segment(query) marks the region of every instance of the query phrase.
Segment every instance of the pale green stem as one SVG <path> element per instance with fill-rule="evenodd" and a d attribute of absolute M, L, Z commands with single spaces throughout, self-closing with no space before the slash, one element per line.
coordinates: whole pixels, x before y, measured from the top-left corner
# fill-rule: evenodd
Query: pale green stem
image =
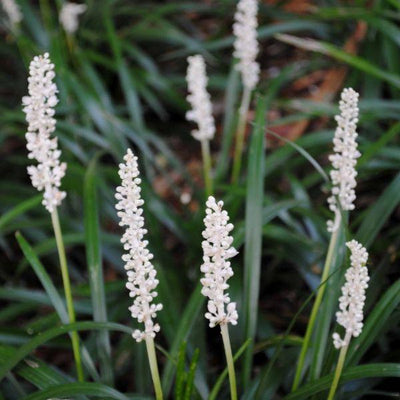
<path fill-rule="evenodd" d="M 75 311 L 73 303 L 71 288 L 64 245 L 61 230 L 57 209 L 56 207 L 51 214 L 52 223 L 55 235 L 59 258 L 61 270 L 68 313 L 70 323 L 74 323 L 76 320 L 75 315 Z M 77 332 L 73 331 L 71 334 L 72 347 L 76 365 L 78 380 L 83 383 L 84 379 L 79 346 L 79 337 Z"/>
<path fill-rule="evenodd" d="M 72 34 L 66 33 L 65 32 L 67 45 L 69 51 L 71 55 L 73 55 L 74 49 L 74 38 Z"/>
<path fill-rule="evenodd" d="M 232 183 L 236 183 L 238 180 L 240 174 L 244 144 L 245 132 L 246 125 L 251 96 L 251 91 L 249 88 L 245 87 L 243 91 L 241 103 L 239 110 L 239 116 L 238 125 L 236 133 L 236 140 L 234 152 L 234 157 L 232 175 L 231 179 Z"/>
<path fill-rule="evenodd" d="M 207 140 L 202 140 L 201 143 L 203 162 L 204 179 L 207 197 L 213 194 L 213 186 L 212 173 L 211 171 L 212 167 L 212 163 L 210 154 L 210 150 L 209 141 Z"/>
<path fill-rule="evenodd" d="M 51 11 L 50 7 L 49 2 L 48 0 L 40 0 L 40 9 L 45 27 L 48 32 L 52 31 L 51 30 L 50 28 L 51 22 Z"/>
<path fill-rule="evenodd" d="M 231 396 L 231 400 L 237 400 L 237 396 L 236 379 L 231 347 L 229 335 L 228 326 L 226 323 L 220 324 L 222 336 L 228 369 L 230 385 Z"/>
<path fill-rule="evenodd" d="M 348 348 L 349 345 L 347 345 L 341 348 L 338 361 L 334 375 L 328 398 L 327 400 L 333 400 L 335 395 L 336 391 L 340 378 L 343 368 Z M 351 334 L 347 333 L 346 334 L 345 341 L 349 343 L 351 336 Z"/>
<path fill-rule="evenodd" d="M 326 287 L 326 281 L 328 277 L 332 263 L 340 226 L 341 217 L 338 212 L 335 217 L 334 225 L 338 226 L 336 230 L 332 233 L 323 272 L 321 279 L 321 284 L 317 292 L 316 298 L 312 309 L 306 332 L 304 338 L 297 366 L 294 380 L 292 388 L 292 392 L 298 388 L 302 377 L 304 365 L 310 341 L 318 311 L 321 304 Z"/>
<path fill-rule="evenodd" d="M 163 398 L 162 390 L 161 385 L 157 362 L 155 350 L 155 347 L 153 338 L 149 336 L 146 336 L 146 345 L 147 351 L 150 367 L 153 383 L 156 397 L 156 400 L 162 400 Z"/>

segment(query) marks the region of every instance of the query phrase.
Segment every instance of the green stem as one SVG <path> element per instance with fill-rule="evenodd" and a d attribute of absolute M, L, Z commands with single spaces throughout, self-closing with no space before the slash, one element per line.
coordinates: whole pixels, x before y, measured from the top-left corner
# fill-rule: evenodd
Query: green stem
<path fill-rule="evenodd" d="M 232 175 L 231 179 L 232 183 L 237 183 L 240 174 L 244 144 L 245 132 L 246 125 L 251 96 L 251 91 L 249 88 L 245 87 L 243 91 L 241 103 L 239 110 L 239 114 L 238 127 L 236 133 L 236 140 L 234 154 L 234 159 L 233 166 Z"/>
<path fill-rule="evenodd" d="M 334 252 L 338 238 L 339 228 L 338 228 L 332 233 L 330 241 L 321 281 L 311 313 L 298 361 L 294 380 L 292 388 L 292 392 L 298 388 L 302 377 L 305 360 L 309 346 L 309 344 L 318 312 L 326 287 L 326 281 L 329 275 L 330 269 L 332 264 Z M 334 224 L 339 227 L 341 219 L 340 214 L 336 214 Z"/>
<path fill-rule="evenodd" d="M 57 209 L 56 207 L 51 214 L 52 223 L 55 235 L 59 258 L 61 270 L 68 313 L 70 323 L 74 323 L 76 321 L 71 289 L 66 257 L 64 245 L 61 230 Z M 78 380 L 83 383 L 84 377 L 79 346 L 79 338 L 78 333 L 75 331 L 71 333 L 72 347 L 76 365 Z"/>
<path fill-rule="evenodd" d="M 231 347 L 229 335 L 228 326 L 226 323 L 220 324 L 223 341 L 224 347 L 227 362 L 228 370 L 230 385 L 231 396 L 231 400 L 237 400 L 237 396 L 236 379 Z"/>
<path fill-rule="evenodd" d="M 211 170 L 212 166 L 212 163 L 210 154 L 210 150 L 209 141 L 207 140 L 202 140 L 201 143 L 203 162 L 204 179 L 207 197 L 213 194 L 213 183 Z"/>
<path fill-rule="evenodd" d="M 155 350 L 154 341 L 152 337 L 146 336 L 146 345 L 147 351 L 150 367 L 153 383 L 156 396 L 156 400 L 162 400 L 163 398 L 162 390 L 161 385 L 157 362 Z"/>
<path fill-rule="evenodd" d="M 348 348 L 348 345 L 341 348 L 337 365 L 332 383 L 330 390 L 329 395 L 327 400 L 333 400 L 335 395 L 336 391 L 340 378 L 344 364 Z M 350 340 L 351 334 L 350 336 L 347 332 L 346 335 L 345 341 L 349 342 Z"/>
<path fill-rule="evenodd" d="M 40 0 L 40 9 L 42 16 L 44 25 L 47 31 L 47 32 L 51 32 L 51 17 L 52 19 L 51 13 L 51 9 L 48 0 Z"/>

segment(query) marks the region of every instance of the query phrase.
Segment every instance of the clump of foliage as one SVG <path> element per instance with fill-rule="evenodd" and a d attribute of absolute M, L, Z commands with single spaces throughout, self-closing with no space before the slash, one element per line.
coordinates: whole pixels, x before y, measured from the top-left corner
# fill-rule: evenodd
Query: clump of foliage
<path fill-rule="evenodd" d="M 400 85 L 400 66 L 397 61 L 400 8 L 396 1 L 348 4 L 337 1 L 313 6 L 309 1 L 280 3 L 249 0 L 212 2 L 179 2 L 135 4 L 124 0 L 88 1 L 83 8 L 64 1 L 2 0 L 2 69 L 0 75 L 2 162 L 0 231 L 2 251 L 0 299 L 0 399 L 92 398 L 119 399 L 173 398 L 182 399 L 280 399 L 357 399 L 367 396 L 394 397 L 400 370 L 397 334 L 400 282 L 396 267 L 399 242 L 396 210 L 400 201 L 398 100 Z M 122 260 L 121 231 L 115 205 L 115 190 L 126 177 L 134 179 L 137 204 L 124 203 L 122 219 L 134 216 L 138 225 L 127 225 L 128 255 Z M 43 67 L 45 79 L 31 80 L 28 99 L 26 80 L 31 59 L 48 51 L 54 65 L 55 77 L 49 60 Z M 129 147 L 137 157 L 140 179 L 129 168 L 118 177 L 118 167 Z M 138 243 L 145 261 L 144 276 L 138 273 Z M 339 113 L 335 103 L 344 86 L 358 90 L 344 89 Z M 149 299 L 157 288 L 157 297 L 152 310 Z M 222 337 L 209 326 L 221 326 Z"/>

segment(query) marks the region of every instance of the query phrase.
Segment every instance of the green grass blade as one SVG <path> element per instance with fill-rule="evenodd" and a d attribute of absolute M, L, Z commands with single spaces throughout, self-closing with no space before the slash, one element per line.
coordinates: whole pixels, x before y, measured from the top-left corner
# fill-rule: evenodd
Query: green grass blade
<path fill-rule="evenodd" d="M 400 76 L 386 71 L 362 58 L 351 54 L 329 43 L 307 38 L 306 39 L 286 34 L 278 34 L 274 36 L 281 41 L 303 49 L 312 51 L 330 56 L 351 66 L 382 80 L 399 89 L 400 87 Z"/>
<path fill-rule="evenodd" d="M 244 274 L 244 301 L 243 312 L 245 316 L 245 339 L 252 339 L 253 343 L 256 333 L 258 310 L 258 303 L 261 267 L 263 215 L 264 183 L 265 149 L 265 126 L 266 104 L 266 97 L 259 97 L 257 101 L 256 120 L 249 149 L 246 196 L 245 235 Z M 250 380 L 253 352 L 253 346 L 251 343 L 246 350 L 244 361 L 243 376 L 244 387 L 246 388 Z"/>
<path fill-rule="evenodd" d="M 363 221 L 357 232 L 356 237 L 358 241 L 368 248 L 375 239 L 377 235 L 391 214 L 400 202 L 400 174 L 397 174 L 393 181 L 388 185 L 383 193 L 376 202 L 374 202 L 366 212 L 363 218 Z"/>
<path fill-rule="evenodd" d="M 20 203 L 19 204 L 8 211 L 0 217 L 0 231 L 10 222 L 16 218 L 20 215 L 29 210 L 34 208 L 41 203 L 43 197 L 42 195 L 38 195 L 31 198 Z"/>
<path fill-rule="evenodd" d="M 16 350 L 16 352 L 3 363 L 0 366 L 0 382 L 4 377 L 10 371 L 21 361 L 37 348 L 52 339 L 73 331 L 81 331 L 102 330 L 104 329 L 122 332 L 132 335 L 133 330 L 127 326 L 115 323 L 104 323 L 89 321 L 84 321 L 71 324 L 67 324 L 47 330 L 47 331 L 42 332 Z"/>
<path fill-rule="evenodd" d="M 84 188 L 84 217 L 85 239 L 87 264 L 89 273 L 89 279 L 94 321 L 99 322 L 108 322 L 104 285 L 101 250 L 98 201 L 96 182 L 97 156 L 90 164 L 85 175 Z M 110 340 L 108 331 L 99 331 L 97 341 L 97 347 L 101 371 L 104 382 L 111 385 L 113 381 L 113 372 L 112 368 Z"/>
<path fill-rule="evenodd" d="M 320 377 L 326 351 L 332 342 L 331 338 L 329 334 L 331 323 L 338 306 L 338 299 L 340 295 L 340 287 L 345 270 L 343 263 L 346 251 L 345 242 L 346 240 L 344 231 L 341 226 L 334 251 L 334 255 L 331 266 L 332 275 L 326 284 L 326 290 L 315 321 L 312 343 L 310 347 L 311 359 L 309 379 L 314 380 Z"/>
<path fill-rule="evenodd" d="M 69 323 L 69 318 L 64 302 L 42 264 L 34 252 L 29 244 L 21 234 L 17 231 L 16 238 L 25 256 L 29 262 L 49 297 L 60 319 L 64 323 Z M 82 344 L 81 349 L 83 361 L 88 371 L 95 380 L 99 379 L 94 363 L 88 351 Z"/>
<path fill-rule="evenodd" d="M 380 363 L 382 364 L 370 364 L 353 367 L 347 369 L 342 373 L 340 383 L 352 382 L 350 381 L 366 378 L 393 377 L 400 377 L 400 364 Z M 301 388 L 285 397 L 283 400 L 302 400 L 310 398 L 310 396 L 314 395 L 330 388 L 331 383 L 333 378 L 333 374 L 330 374 L 315 381 L 308 383 Z"/>
<path fill-rule="evenodd" d="M 173 361 L 177 356 L 182 342 L 186 340 L 194 324 L 197 317 L 202 309 L 205 299 L 201 292 L 201 285 L 199 282 L 188 301 L 187 305 L 181 316 L 180 323 L 176 330 L 176 335 L 173 342 L 170 347 L 170 351 L 171 359 L 168 360 L 165 366 L 162 377 L 162 385 L 164 394 L 167 395 L 171 389 L 173 381 L 173 376 L 175 367 Z"/>
<path fill-rule="evenodd" d="M 235 131 L 237 115 L 237 105 L 239 97 L 240 81 L 240 76 L 239 71 L 235 68 L 235 64 L 233 64 L 227 81 L 227 85 L 225 93 L 223 127 L 221 148 L 215 173 L 217 180 L 221 179 L 226 176 L 230 162 L 230 153 Z"/>
<path fill-rule="evenodd" d="M 183 398 L 184 390 L 184 386 L 186 379 L 185 365 L 186 347 L 186 342 L 182 342 L 182 344 L 179 351 L 178 360 L 176 369 L 175 392 L 175 400 L 182 400 Z"/>
<path fill-rule="evenodd" d="M 376 340 L 381 335 L 383 330 L 387 327 L 386 323 L 392 314 L 397 308 L 400 302 L 400 279 L 387 290 L 378 302 L 366 320 L 361 334 L 358 338 L 354 338 L 351 342 L 346 361 L 347 366 L 357 364 L 362 357 L 369 348 Z"/>
<path fill-rule="evenodd" d="M 194 389 L 194 382 L 195 374 L 199 357 L 200 352 L 197 348 L 194 352 L 187 376 L 186 388 L 185 389 L 184 400 L 190 400 Z"/>
<path fill-rule="evenodd" d="M 116 33 L 111 11 L 113 2 L 109 0 L 104 4 L 103 11 L 103 15 L 106 32 L 109 43 L 114 55 L 116 68 L 118 72 L 120 81 L 121 88 L 125 96 L 128 107 L 128 111 L 132 121 L 139 130 L 143 129 L 144 123 L 142 113 L 142 109 L 137 92 L 127 66 L 122 56 L 121 42 Z"/>
<path fill-rule="evenodd" d="M 34 271 L 52 302 L 54 307 L 63 323 L 68 323 L 69 320 L 67 312 L 63 301 L 52 281 L 50 277 L 32 249 L 28 242 L 24 238 L 21 233 L 17 232 L 16 234 L 16 238 L 22 251 L 32 267 Z"/>
<path fill-rule="evenodd" d="M 312 157 L 310 153 L 296 143 L 280 135 L 269 129 L 267 129 L 268 135 L 271 135 L 283 141 L 292 147 L 308 161 L 315 169 L 321 176 L 325 182 L 329 182 L 329 178 L 322 167 L 314 157 Z"/>
<path fill-rule="evenodd" d="M 363 152 L 360 158 L 357 163 L 357 168 L 359 168 L 365 164 L 373 157 L 386 145 L 395 137 L 400 133 L 400 122 L 397 122 L 392 126 L 381 136 L 377 140 L 372 142 Z"/>
<path fill-rule="evenodd" d="M 228 375 L 228 367 L 225 367 L 225 368 L 218 378 L 212 389 L 208 400 L 216 400 L 220 390 L 224 382 Z M 236 362 L 247 348 L 251 341 L 251 339 L 248 339 L 239 349 L 234 355 L 233 358 L 234 362 Z"/>
<path fill-rule="evenodd" d="M 58 371 L 37 358 L 31 357 L 27 357 L 22 364 L 21 362 L 15 370 L 16 374 L 31 383 L 36 387 L 43 390 L 55 385 L 62 384 L 74 381 L 74 378 Z M 0 345 L 0 363 L 4 362 L 8 358 L 15 352 L 15 348 Z M 87 397 L 83 396 L 77 396 L 76 400 L 87 400 Z"/>
<path fill-rule="evenodd" d="M 47 400 L 51 398 L 58 398 L 67 396 L 88 395 L 103 398 L 101 399 L 130 400 L 129 398 L 120 392 L 106 385 L 98 383 L 70 383 L 57 385 L 41 391 L 32 394 L 24 398 L 23 400 Z"/>

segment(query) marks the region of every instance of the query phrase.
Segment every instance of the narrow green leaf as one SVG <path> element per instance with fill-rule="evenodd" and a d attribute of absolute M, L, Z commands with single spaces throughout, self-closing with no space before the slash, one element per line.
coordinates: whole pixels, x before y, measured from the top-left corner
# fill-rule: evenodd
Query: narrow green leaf
<path fill-rule="evenodd" d="M 244 304 L 243 308 L 245 317 L 245 340 L 250 339 L 254 342 L 256 331 L 258 311 L 258 303 L 261 267 L 262 245 L 263 211 L 264 187 L 265 147 L 265 126 L 266 104 L 266 97 L 259 97 L 257 101 L 256 117 L 256 121 L 252 136 L 249 150 L 247 179 L 246 200 L 245 227 L 244 281 Z M 253 354 L 253 346 L 251 343 L 246 351 L 245 355 L 243 373 L 244 386 L 247 387 L 250 378 Z"/>
<path fill-rule="evenodd" d="M 103 384 L 97 383 L 90 383 L 86 382 L 84 383 L 70 383 L 57 385 L 34 393 L 24 398 L 23 400 L 47 400 L 51 398 L 69 396 L 83 395 L 87 395 L 104 398 L 110 399 L 121 400 L 131 400 L 129 398 L 120 392 L 110 387 Z"/>
<path fill-rule="evenodd" d="M 377 140 L 372 142 L 363 152 L 360 158 L 357 163 L 357 168 L 361 167 L 366 163 L 374 156 L 387 144 L 395 137 L 399 134 L 400 130 L 400 122 L 398 122 L 392 126 L 382 135 Z"/>
<path fill-rule="evenodd" d="M 347 369 L 342 373 L 340 383 L 352 382 L 350 381 L 366 378 L 393 377 L 400 377 L 400 364 L 380 363 L 382 364 L 370 364 L 353 367 Z M 333 374 L 330 374 L 315 381 L 309 383 L 292 393 L 286 396 L 283 400 L 302 400 L 310 398 L 310 396 L 314 395 L 330 388 L 331 383 L 333 379 Z"/>
<path fill-rule="evenodd" d="M 224 382 L 228 375 L 228 367 L 227 366 L 219 376 L 216 382 L 213 387 L 208 400 L 216 400 L 220 390 Z M 242 354 L 246 349 L 250 343 L 252 339 L 248 339 L 239 349 L 234 355 L 233 358 L 234 362 L 235 362 L 239 359 Z"/>
<path fill-rule="evenodd" d="M 333 255 L 331 267 L 332 275 L 326 284 L 326 290 L 315 321 L 312 342 L 310 346 L 311 360 L 310 371 L 309 376 L 311 381 L 320 377 L 326 351 L 327 348 L 332 345 L 332 341 L 329 335 L 332 320 L 338 307 L 338 300 L 340 291 L 340 287 L 345 270 L 345 268 L 340 268 L 345 266 L 344 260 L 346 252 L 345 242 L 346 240 L 345 233 L 341 225 Z"/>
<path fill-rule="evenodd" d="M 400 88 L 400 76 L 393 74 L 374 65 L 362 58 L 351 54 L 329 43 L 307 38 L 306 39 L 286 34 L 276 34 L 275 37 L 281 41 L 303 49 L 313 51 L 322 54 L 328 55 L 351 66 L 387 82 L 397 88 Z"/>
<path fill-rule="evenodd" d="M 107 322 L 107 312 L 104 285 L 102 262 L 100 238 L 100 231 L 98 211 L 98 199 L 96 185 L 97 156 L 91 162 L 85 175 L 84 188 L 84 217 L 85 239 L 87 264 L 89 272 L 89 280 L 93 311 L 93 319 L 97 322 Z M 110 339 L 108 331 L 99 331 L 97 339 L 97 347 L 100 364 L 101 373 L 105 383 L 112 384 L 113 380 Z"/>
<path fill-rule="evenodd" d="M 187 380 L 184 397 L 184 400 L 190 400 L 194 389 L 194 382 L 195 374 L 199 357 L 200 352 L 197 348 L 194 352 L 187 376 Z"/>
<path fill-rule="evenodd" d="M 175 400 L 181 400 L 183 399 L 184 389 L 184 385 L 186 381 L 185 363 L 186 351 L 186 342 L 182 342 L 179 352 L 178 356 L 178 360 L 176 369 L 175 392 Z"/>
<path fill-rule="evenodd" d="M 118 331 L 132 335 L 133 330 L 127 326 L 115 323 L 104 323 L 89 321 L 80 322 L 71 324 L 67 324 L 44 331 L 37 335 L 31 340 L 17 349 L 15 353 L 0 365 L 0 382 L 9 371 L 10 371 L 21 361 L 33 351 L 41 345 L 56 337 L 66 334 L 73 331 L 101 330 L 104 329 Z"/>
<path fill-rule="evenodd" d="M 224 116 L 221 149 L 215 174 L 217 180 L 222 179 L 226 174 L 228 170 L 230 160 L 229 154 L 231 147 L 233 141 L 237 116 L 237 106 L 240 83 L 240 76 L 239 72 L 233 63 L 228 79 L 225 93 L 224 108 Z"/>
<path fill-rule="evenodd" d="M 346 365 L 353 365 L 358 363 L 359 361 L 369 348 L 380 336 L 387 325 L 386 323 L 392 314 L 397 308 L 400 302 L 400 280 L 398 280 L 388 289 L 386 291 L 375 306 L 370 314 L 365 321 L 361 335 L 351 341 L 346 360 Z"/>
<path fill-rule="evenodd" d="M 70 382 L 74 382 L 75 379 L 51 367 L 41 360 L 34 357 L 28 357 L 21 362 L 15 370 L 16 374 L 20 376 L 32 384 L 39 389 L 46 389 L 52 386 Z M 14 354 L 16 350 L 15 348 L 0 345 L 0 363 L 2 363 Z M 76 400 L 85 400 L 88 398 L 84 396 L 76 396 Z"/>
<path fill-rule="evenodd" d="M 69 318 L 64 302 L 59 294 L 50 277 L 29 244 L 21 234 L 17 231 L 16 238 L 25 256 L 29 262 L 49 297 L 60 319 L 64 323 L 69 323 Z M 87 349 L 82 344 L 81 348 L 82 356 L 85 366 L 93 378 L 97 380 L 99 379 L 94 363 Z"/>
<path fill-rule="evenodd" d="M 201 292 L 201 285 L 199 282 L 188 301 L 187 305 L 181 316 L 180 322 L 176 330 L 176 335 L 173 342 L 170 347 L 170 353 L 171 357 L 165 366 L 162 377 L 162 385 L 164 394 L 167 395 L 171 389 L 173 381 L 173 377 L 175 366 L 172 360 L 176 359 L 182 342 L 186 340 L 193 326 L 193 325 L 203 306 L 205 299 Z"/>
<path fill-rule="evenodd" d="M 368 248 L 371 244 L 387 220 L 390 215 L 400 202 L 400 174 L 397 174 L 393 181 L 388 185 L 383 193 L 376 202 L 371 205 L 366 212 L 363 218 L 363 221 L 357 232 L 356 237 L 358 241 Z"/>
<path fill-rule="evenodd" d="M 310 162 L 310 163 L 321 176 L 323 178 L 325 182 L 329 182 L 329 178 L 321 166 L 315 158 L 311 156 L 312 155 L 303 148 L 296 143 L 280 135 L 269 129 L 267 129 L 268 134 L 280 139 L 281 140 L 288 144 L 292 147 L 306 159 Z"/>
<path fill-rule="evenodd" d="M 29 210 L 33 208 L 34 208 L 41 203 L 43 197 L 42 195 L 38 195 L 26 200 L 21 202 L 10 210 L 8 211 L 0 217 L 0 231 L 10 222 L 20 215 Z"/>

